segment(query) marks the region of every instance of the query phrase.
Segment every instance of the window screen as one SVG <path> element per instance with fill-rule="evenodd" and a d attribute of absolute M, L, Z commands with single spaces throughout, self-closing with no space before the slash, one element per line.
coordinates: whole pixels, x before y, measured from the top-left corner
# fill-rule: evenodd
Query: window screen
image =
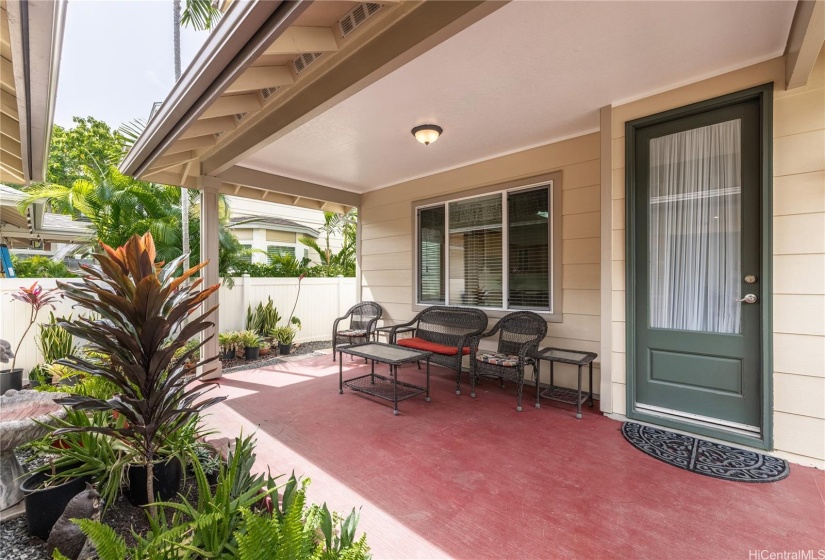
<path fill-rule="evenodd" d="M 444 261 L 445 225 L 445 208 L 441 206 L 433 208 L 419 210 L 419 249 L 418 262 L 419 279 L 418 286 L 419 290 L 418 298 L 421 303 L 445 303 L 445 265 Z"/>
<path fill-rule="evenodd" d="M 550 222 L 549 193 L 547 188 L 518 192 L 508 194 L 508 244 L 509 308 L 550 309 L 550 269 L 549 260 Z"/>

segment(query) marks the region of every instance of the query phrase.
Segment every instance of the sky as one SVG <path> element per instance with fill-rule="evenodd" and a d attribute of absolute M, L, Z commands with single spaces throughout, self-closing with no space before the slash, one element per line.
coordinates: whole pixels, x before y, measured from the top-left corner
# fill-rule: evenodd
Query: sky
<path fill-rule="evenodd" d="M 115 128 L 136 118 L 147 119 L 154 102 L 164 100 L 174 83 L 172 0 L 70 0 L 67 4 L 67 12 L 54 122 L 62 127 L 73 127 L 72 116 L 93 116 Z M 198 32 L 185 28 L 181 32 L 182 56 L 183 71 L 208 36 L 208 32 Z"/>

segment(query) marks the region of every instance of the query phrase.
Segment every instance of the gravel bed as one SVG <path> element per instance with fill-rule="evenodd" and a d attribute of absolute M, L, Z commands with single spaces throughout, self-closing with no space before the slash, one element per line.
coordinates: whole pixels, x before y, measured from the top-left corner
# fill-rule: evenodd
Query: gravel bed
<path fill-rule="evenodd" d="M 269 355 L 261 357 L 259 360 L 251 361 L 240 359 L 223 361 L 222 372 L 229 373 L 259 368 L 274 364 L 283 363 L 284 358 L 289 358 L 295 356 L 307 355 L 314 354 L 320 350 L 328 349 L 332 347 L 331 341 L 312 341 L 298 344 L 294 346 L 291 353 L 286 356 L 277 356 Z"/>
<path fill-rule="evenodd" d="M 11 520 L 0 523 L 0 557 L 4 560 L 47 560 L 51 558 L 47 552 L 46 544 L 37 537 L 33 537 L 28 534 L 26 518 L 24 516 Z"/>

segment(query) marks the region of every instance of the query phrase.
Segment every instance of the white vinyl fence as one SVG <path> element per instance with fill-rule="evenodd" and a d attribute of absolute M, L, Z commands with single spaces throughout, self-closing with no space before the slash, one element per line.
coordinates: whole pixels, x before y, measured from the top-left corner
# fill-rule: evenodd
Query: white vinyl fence
<path fill-rule="evenodd" d="M 301 319 L 302 327 L 295 338 L 296 342 L 304 342 L 330 339 L 333 320 L 344 314 L 356 301 L 356 287 L 355 278 L 306 278 L 301 281 L 300 294 L 294 314 Z M 247 306 L 253 307 L 271 297 L 285 324 L 293 307 L 298 290 L 298 278 L 252 278 L 245 276 L 234 279 L 236 284 L 231 289 L 223 284 L 220 289 L 219 326 L 221 331 L 245 329 Z M 56 287 L 56 279 L 11 279 L 1 278 L 0 283 L 0 338 L 8 340 L 14 350 L 28 323 L 30 315 L 30 306 L 12 299 L 11 294 L 36 282 L 45 289 Z M 36 348 L 35 339 L 39 332 L 38 323 L 48 322 L 50 309 L 42 310 L 20 349 L 16 366 L 28 370 L 41 361 L 42 357 Z M 67 316 L 73 312 L 70 301 L 63 299 L 56 304 L 55 315 L 59 317 Z M 0 365 L 1 370 L 11 367 L 10 363 Z"/>

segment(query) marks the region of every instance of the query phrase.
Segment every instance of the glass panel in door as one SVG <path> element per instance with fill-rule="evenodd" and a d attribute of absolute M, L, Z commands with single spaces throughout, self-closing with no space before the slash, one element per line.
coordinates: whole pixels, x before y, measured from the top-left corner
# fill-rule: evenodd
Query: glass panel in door
<path fill-rule="evenodd" d="M 741 276 L 741 120 L 737 119 L 650 139 L 649 151 L 649 319 L 651 328 L 718 333 L 741 333 L 741 304 L 736 301 L 740 293 Z"/>

